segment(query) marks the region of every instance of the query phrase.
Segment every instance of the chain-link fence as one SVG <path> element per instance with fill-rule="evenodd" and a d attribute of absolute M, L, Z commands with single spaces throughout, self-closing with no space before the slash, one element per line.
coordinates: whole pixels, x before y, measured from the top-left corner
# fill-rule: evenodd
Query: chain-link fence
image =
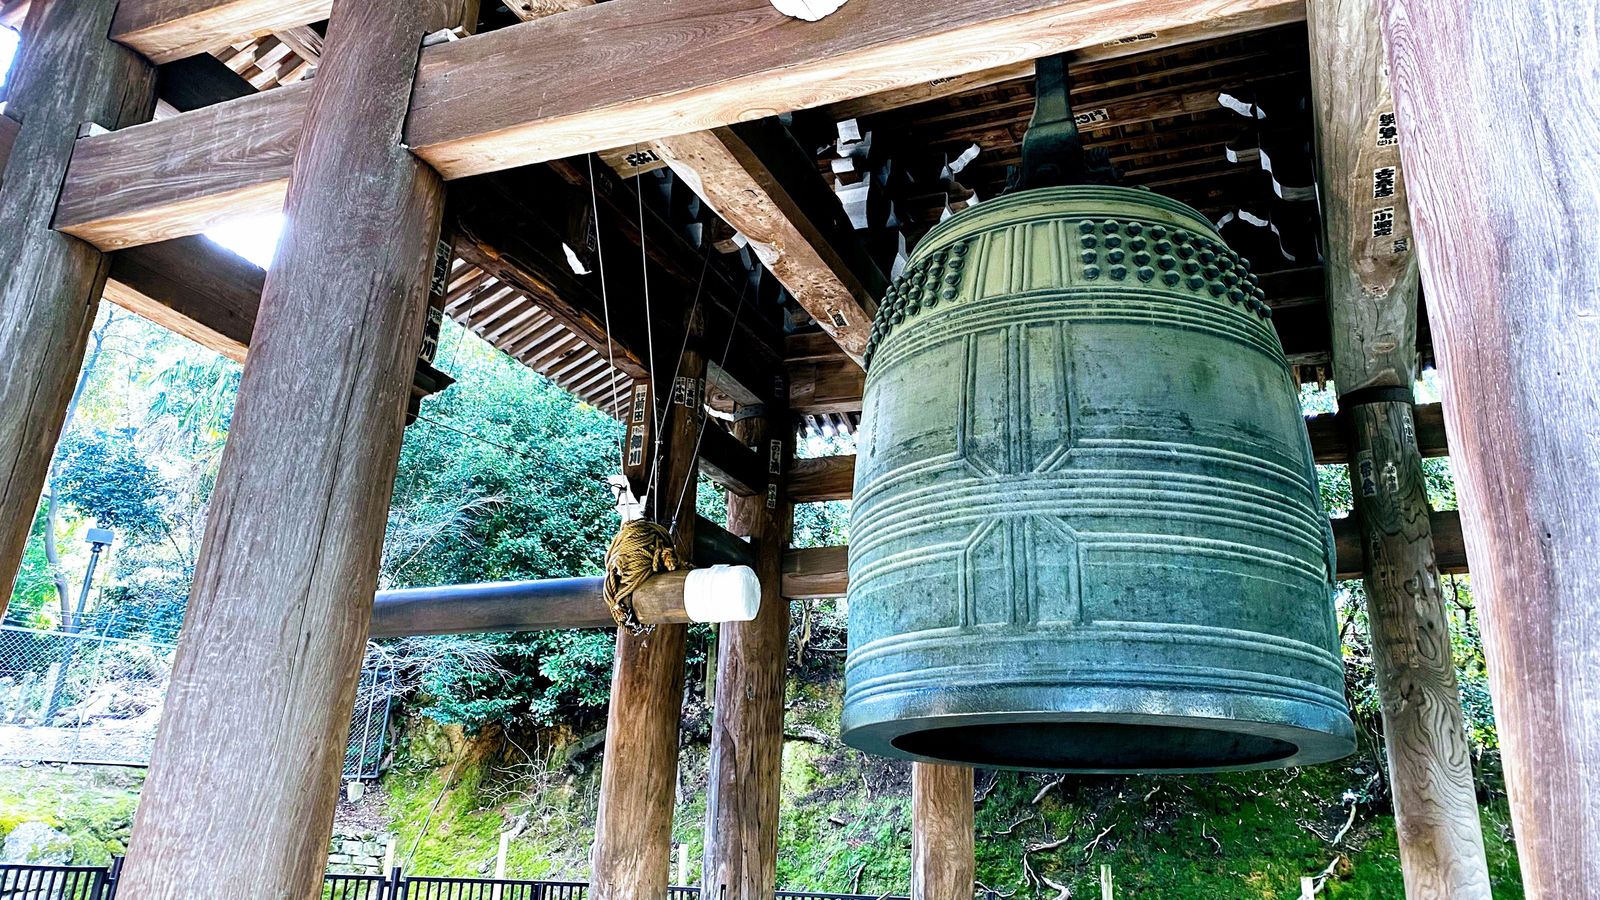
<path fill-rule="evenodd" d="M 141 765 L 148 764 L 170 676 L 175 646 L 169 643 L 0 625 L 0 762 L 67 762 Z M 366 669 L 361 676 L 346 755 L 345 778 L 376 778 L 384 750 L 394 677 L 389 669 Z"/>

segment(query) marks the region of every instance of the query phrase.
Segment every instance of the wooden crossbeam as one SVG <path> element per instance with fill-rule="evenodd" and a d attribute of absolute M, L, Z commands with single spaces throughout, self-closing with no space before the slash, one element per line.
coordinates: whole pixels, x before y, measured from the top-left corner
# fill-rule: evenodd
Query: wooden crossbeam
<path fill-rule="evenodd" d="M 333 0 L 124 0 L 118 7 L 110 37 L 138 51 L 153 62 L 165 63 L 222 47 L 238 36 L 288 30 L 328 19 Z"/>
<path fill-rule="evenodd" d="M 735 436 L 716 424 L 707 423 L 699 446 L 699 465 L 702 472 L 737 495 L 751 496 L 764 494 L 769 480 L 765 456 L 742 442 Z"/>
<path fill-rule="evenodd" d="M 1147 31 L 1071 51 L 1068 62 L 1075 68 L 1090 63 L 1121 58 L 1196 42 L 1223 38 L 1301 21 L 1305 18 L 1305 7 L 1295 4 L 1281 4 L 1221 15 L 1207 21 L 1156 31 Z M 1034 77 L 1034 62 L 1028 61 L 869 95 L 830 105 L 826 111 L 830 117 L 840 120 L 867 116 L 910 105 L 939 99 L 997 84 Z"/>
<path fill-rule="evenodd" d="M 794 461 L 788 483 L 789 497 L 796 503 L 822 502 L 850 498 L 853 490 L 855 455 L 836 455 Z M 1350 461 L 1349 445 L 1343 425 L 1333 413 L 1309 417 L 1306 421 L 1316 463 L 1325 465 L 1344 464 Z M 1449 455 L 1441 404 L 1419 404 L 1413 409 L 1417 441 L 1423 456 L 1429 458 Z"/>
<path fill-rule="evenodd" d="M 864 251 L 837 198 L 818 175 L 813 160 L 774 119 L 662 139 L 653 144 L 654 151 L 726 221 L 748 239 L 758 258 L 855 363 L 862 364 L 878 296 L 882 296 L 888 282 Z"/>
<path fill-rule="evenodd" d="M 783 594 L 788 599 L 811 599 L 841 597 L 848 591 L 848 546 L 791 549 L 784 555 Z M 1438 571 L 1442 574 L 1467 574 L 1467 557 L 1458 511 L 1431 511 L 1430 520 L 1437 549 Z M 1338 559 L 1337 576 L 1340 580 L 1361 578 L 1365 561 L 1358 526 L 1353 518 L 1331 519 Z"/>
<path fill-rule="evenodd" d="M 449 179 L 719 127 L 768 115 L 968 74 L 1136 35 L 1301 4 L 1296 0 L 1220 0 L 1111 3 L 1104 0 L 930 0 L 908 5 L 889 0 L 856 0 L 817 24 L 790 19 L 763 0 L 702 0 L 688 19 L 678 5 L 649 0 L 611 1 L 425 49 L 406 130 L 406 144 Z M 280 206 L 307 95 L 300 86 L 291 86 L 80 142 L 64 191 L 56 226 L 106 249 L 202 232 L 224 210 Z M 222 12 L 238 13 L 230 22 L 289 5 L 289 0 L 146 0 L 119 8 L 120 38 L 139 47 L 137 35 L 149 36 L 146 52 L 164 58 L 153 35 L 203 33 Z M 156 6 L 190 10 L 194 18 L 182 28 L 147 14 Z M 264 21 L 255 28 L 290 27 L 304 22 Z"/>
<path fill-rule="evenodd" d="M 265 271 L 203 237 L 194 236 L 120 251 L 112 256 L 111 271 L 103 297 L 166 328 L 234 360 L 243 361 L 257 317 Z"/>

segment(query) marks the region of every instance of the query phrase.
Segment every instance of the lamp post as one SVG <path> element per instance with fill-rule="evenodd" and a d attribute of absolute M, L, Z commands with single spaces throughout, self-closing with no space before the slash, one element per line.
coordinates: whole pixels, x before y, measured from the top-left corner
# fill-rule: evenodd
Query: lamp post
<path fill-rule="evenodd" d="M 43 722 L 47 725 L 58 713 L 64 697 L 66 682 L 69 676 L 76 649 L 76 638 L 71 636 L 77 634 L 87 603 L 99 557 L 102 551 L 114 542 L 114 532 L 109 529 L 95 527 L 88 530 L 85 540 L 90 544 L 91 556 L 76 606 L 61 624 L 64 644 L 61 662 L 52 687 Z"/>

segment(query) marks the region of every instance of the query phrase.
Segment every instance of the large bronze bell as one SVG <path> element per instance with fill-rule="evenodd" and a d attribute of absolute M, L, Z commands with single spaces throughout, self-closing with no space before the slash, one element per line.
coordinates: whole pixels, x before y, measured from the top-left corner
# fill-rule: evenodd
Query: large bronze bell
<path fill-rule="evenodd" d="M 1203 216 L 1181 203 L 1138 189 L 1076 186 L 1029 190 L 986 202 L 942 223 L 925 238 L 879 308 L 870 349 L 850 537 L 849 632 L 843 735 L 849 745 L 877 754 L 993 767 L 1090 772 L 1223 770 L 1295 765 L 1333 760 L 1353 751 L 1332 600 L 1332 544 L 1294 383 L 1255 277 Z"/>

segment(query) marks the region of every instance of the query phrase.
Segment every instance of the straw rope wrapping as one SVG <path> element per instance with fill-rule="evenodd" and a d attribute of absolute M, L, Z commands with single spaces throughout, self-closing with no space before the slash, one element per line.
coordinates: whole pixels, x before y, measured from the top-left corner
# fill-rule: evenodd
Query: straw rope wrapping
<path fill-rule="evenodd" d="M 637 637 L 653 632 L 655 626 L 641 623 L 631 601 L 633 593 L 656 573 L 678 570 L 682 565 L 667 528 L 642 518 L 624 523 L 609 545 L 605 560 L 604 598 L 617 625 Z"/>

